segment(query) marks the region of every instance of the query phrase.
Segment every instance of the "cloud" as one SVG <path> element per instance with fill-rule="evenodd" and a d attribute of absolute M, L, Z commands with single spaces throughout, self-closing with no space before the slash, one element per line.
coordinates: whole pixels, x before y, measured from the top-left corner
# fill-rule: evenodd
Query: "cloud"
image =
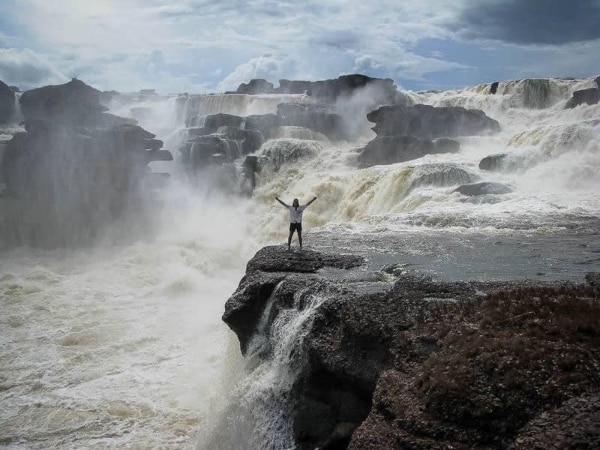
<path fill-rule="evenodd" d="M 0 51 L 0 79 L 11 85 L 16 85 L 23 89 L 27 89 L 45 84 L 49 84 L 60 83 L 68 81 L 68 77 L 60 71 L 49 61 L 35 52 L 29 49 L 20 50 L 12 48 L 2 48 Z"/>
<path fill-rule="evenodd" d="M 487 0 L 475 2 L 466 2 L 464 7 L 453 27 L 465 38 L 487 39 L 522 45 L 550 45 L 559 46 L 565 44 L 595 40 L 600 38 L 600 0 L 577 0 L 573 1 L 557 0 Z"/>
<path fill-rule="evenodd" d="M 363 73 L 370 72 L 374 70 L 380 69 L 382 66 L 373 56 L 369 55 L 363 55 L 355 58 L 353 70 L 355 72 Z"/>
<path fill-rule="evenodd" d="M 513 75 L 512 61 L 519 59 L 523 72 L 546 55 L 539 46 L 513 44 L 526 43 L 578 42 L 598 35 L 597 0 L 574 0 L 566 6 L 560 0 L 480 0 L 430 0 L 426 2 L 382 0 L 375 2 L 349 2 L 345 0 L 170 0 L 104 0 L 100 2 L 76 2 L 72 0 L 3 0 L 0 4 L 0 14 L 3 20 L 0 38 L 10 49 L 28 49 L 44 59 L 49 72 L 79 77 L 105 89 L 126 90 L 153 87 L 162 92 L 183 89 L 231 90 L 252 78 L 261 77 L 275 83 L 280 78 L 314 80 L 334 77 L 351 72 L 361 72 L 371 76 L 391 78 L 415 89 L 426 78 L 438 77 L 441 83 L 451 80 L 455 86 L 468 71 L 469 81 L 490 76 L 489 63 L 501 60 L 486 58 L 482 46 L 495 49 L 503 48 L 504 61 L 511 61 L 511 66 L 498 62 L 498 74 Z M 578 58 L 579 65 L 561 76 L 584 72 L 590 67 L 598 73 L 598 65 L 593 59 Z M 427 41 L 449 43 L 441 49 L 421 44 Z M 31 75 L 42 84 L 44 76 L 37 68 Z"/>
<path fill-rule="evenodd" d="M 246 62 L 239 65 L 216 86 L 218 91 L 236 90 L 241 83 L 245 83 L 254 78 L 261 78 L 272 81 L 280 79 L 284 73 L 284 68 L 287 63 L 268 54 L 259 57 L 253 58 Z"/>

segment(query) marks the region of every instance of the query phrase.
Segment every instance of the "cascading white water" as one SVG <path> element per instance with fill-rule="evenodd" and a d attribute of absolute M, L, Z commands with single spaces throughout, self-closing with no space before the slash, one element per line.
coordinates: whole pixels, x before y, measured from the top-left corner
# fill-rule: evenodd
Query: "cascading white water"
<path fill-rule="evenodd" d="M 257 439 L 270 433 L 274 449 L 289 444 L 289 424 L 277 396 L 287 388 L 295 372 L 287 366 L 290 350 L 299 344 L 310 318 L 310 310 L 285 312 L 275 324 L 274 354 L 264 362 L 256 357 L 243 361 L 236 340 L 220 319 L 225 301 L 235 288 L 248 260 L 262 244 L 284 242 L 287 235 L 287 216 L 273 198 L 308 200 L 316 195 L 319 199 L 304 213 L 307 246 L 311 246 L 311 233 L 357 234 L 410 233 L 417 249 L 420 235 L 434 240 L 476 231 L 490 235 L 521 232 L 542 235 L 600 215 L 600 105 L 562 109 L 572 91 L 590 86 L 591 80 L 547 80 L 543 83 L 503 82 L 492 96 L 488 84 L 458 91 L 407 94 L 407 102 L 478 108 L 501 123 L 502 131 L 496 135 L 459 138 L 461 151 L 455 154 L 438 154 L 398 164 L 356 170 L 356 150 L 374 135 L 367 130 L 358 143 L 333 144 L 324 139 L 300 140 L 268 140 L 256 154 L 277 159 L 277 167 L 260 172 L 253 198 L 242 199 L 188 186 L 183 178 L 177 148 L 185 136 L 185 118 L 221 112 L 242 115 L 274 113 L 279 102 L 303 102 L 303 96 L 189 95 L 183 108 L 177 96 L 133 97 L 111 102 L 111 113 L 137 117 L 143 127 L 157 134 L 177 161 L 152 163 L 154 170 L 171 172 L 171 184 L 159 194 L 161 227 L 156 239 L 125 245 L 107 245 L 100 249 L 43 251 L 23 248 L 0 254 L 0 295 L 2 307 L 0 342 L 0 443 L 10 448 L 215 448 L 215 442 L 226 442 L 222 448 L 262 448 L 243 440 L 250 433 Z M 513 193 L 473 200 L 452 191 L 459 185 L 475 181 L 496 181 L 512 186 Z M 517 162 L 518 169 L 487 173 L 477 167 L 483 157 L 504 152 Z M 358 112 L 361 103 L 347 101 Z M 363 127 L 364 116 L 355 125 Z"/>

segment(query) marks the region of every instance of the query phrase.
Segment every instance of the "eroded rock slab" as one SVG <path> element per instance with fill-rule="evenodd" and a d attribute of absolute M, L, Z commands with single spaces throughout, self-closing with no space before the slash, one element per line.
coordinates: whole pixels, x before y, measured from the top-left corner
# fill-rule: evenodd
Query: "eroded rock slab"
<path fill-rule="evenodd" d="M 588 274 L 587 283 L 493 282 L 438 282 L 426 277 L 386 271 L 396 279 L 388 282 L 388 289 L 364 289 L 364 284 L 376 284 L 377 276 L 333 277 L 327 267 L 348 267 L 347 271 L 366 271 L 357 258 L 310 252 L 295 254 L 282 247 L 266 247 L 248 263 L 247 272 L 239 287 L 227 302 L 224 320 L 238 335 L 243 352 L 247 352 L 253 335 L 263 332 L 267 340 L 283 311 L 313 311 L 299 347 L 292 352 L 302 356 L 289 362 L 300 366 L 285 398 L 295 406 L 290 416 L 296 446 L 301 449 L 328 448 L 378 449 L 387 448 L 457 448 L 520 448 L 538 438 L 550 443 L 555 436 L 565 442 L 583 442 L 589 448 L 599 437 L 590 420 L 561 427 L 559 418 L 574 414 L 595 416 L 600 385 L 600 307 L 597 274 Z M 546 412 L 556 427 L 543 427 L 538 420 Z M 270 358 L 268 345 L 261 350 L 262 358 Z"/>

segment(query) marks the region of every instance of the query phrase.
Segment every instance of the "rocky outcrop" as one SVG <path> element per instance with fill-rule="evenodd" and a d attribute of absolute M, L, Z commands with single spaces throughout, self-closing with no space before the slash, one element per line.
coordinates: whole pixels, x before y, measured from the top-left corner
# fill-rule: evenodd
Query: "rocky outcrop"
<path fill-rule="evenodd" d="M 501 183 L 489 182 L 481 182 L 477 183 L 467 184 L 459 186 L 455 191 L 453 191 L 469 197 L 485 195 L 498 195 L 510 193 L 513 191 L 511 187 Z"/>
<path fill-rule="evenodd" d="M 12 118 L 14 114 L 15 100 L 15 93 L 10 87 L 0 80 L 0 125 L 9 122 Z"/>
<path fill-rule="evenodd" d="M 373 78 L 362 74 L 342 75 L 336 79 L 313 81 L 291 80 L 283 79 L 279 81 L 279 87 L 273 89 L 273 84 L 261 79 L 253 79 L 248 84 L 244 83 L 240 85 L 235 93 L 242 94 L 307 94 L 322 103 L 334 103 L 340 98 L 351 96 L 363 89 L 368 88 L 371 94 L 379 96 L 377 103 L 384 104 L 394 104 L 400 102 L 402 95 L 398 91 L 392 79 Z"/>
<path fill-rule="evenodd" d="M 272 246 L 261 249 L 248 263 L 245 276 L 240 283 L 239 287 L 226 304 L 223 319 L 238 336 L 242 353 L 246 353 L 249 340 L 252 336 L 255 327 L 276 285 L 290 274 L 295 273 L 313 274 L 326 267 L 345 269 L 360 266 L 364 262 L 362 258 L 352 255 L 335 255 L 306 250 L 299 252 L 288 251 L 285 247 Z"/>
<path fill-rule="evenodd" d="M 496 94 L 498 89 L 499 83 L 499 82 L 495 81 L 497 82 L 493 82 L 490 86 L 490 94 Z"/>
<path fill-rule="evenodd" d="M 216 132 L 219 128 L 224 126 L 231 127 L 240 127 L 244 119 L 239 116 L 228 114 L 220 113 L 206 116 L 204 123 L 204 127 L 208 134 Z"/>
<path fill-rule="evenodd" d="M 357 258 L 310 252 L 289 252 L 283 247 L 265 247 L 250 261 L 240 286 L 227 302 L 223 319 L 238 335 L 243 353 L 271 357 L 268 343 L 257 349 L 255 337 L 262 333 L 264 342 L 269 339 L 270 329 L 294 311 L 305 315 L 308 307 L 312 314 L 303 327 L 303 336 L 286 362 L 296 367 L 296 378 L 284 396 L 292 404 L 291 419 L 296 448 L 305 449 L 457 448 L 521 448 L 541 437 L 546 443 L 557 437 L 564 442 L 580 442 L 583 448 L 594 448 L 600 432 L 592 423 L 598 409 L 600 345 L 600 308 L 598 287 L 591 284 L 515 282 L 436 282 L 432 279 L 391 270 L 368 274 Z M 589 414 L 591 419 L 561 423 L 571 417 L 584 417 Z M 330 270 L 329 266 L 348 268 Z"/>
<path fill-rule="evenodd" d="M 87 85 L 82 80 L 74 79 L 66 84 L 47 86 L 30 90 L 23 93 L 20 98 L 20 103 L 23 116 L 27 119 L 35 119 L 50 120 L 67 126 L 78 127 L 107 127 L 125 124 L 136 124 L 133 119 L 121 118 L 104 112 L 108 109 L 100 103 L 101 92 Z"/>
<path fill-rule="evenodd" d="M 141 216 L 144 203 L 145 190 L 152 186 L 154 178 L 148 177 L 148 163 L 154 161 L 169 161 L 173 159 L 170 151 L 162 150 L 163 142 L 155 139 L 155 135 L 123 118 L 105 113 L 99 102 L 99 92 L 77 79 L 63 85 L 48 86 L 23 93 L 21 98 L 26 132 L 17 133 L 6 146 L 2 165 L 7 194 L 16 202 L 11 232 L 13 243 L 51 247 L 84 245 L 92 242 L 105 227 L 126 215 L 136 212 Z"/>
<path fill-rule="evenodd" d="M 460 107 L 436 107 L 420 104 L 412 106 L 406 106 L 400 105 L 384 106 L 366 115 L 369 121 L 375 123 L 373 130 L 378 136 L 411 135 L 424 138 L 451 137 L 474 135 L 499 132 L 500 127 L 497 121 L 486 116 L 484 112 L 479 110 L 467 109 Z"/>
<path fill-rule="evenodd" d="M 508 154 L 495 154 L 495 155 L 491 155 L 484 158 L 480 161 L 479 166 L 481 170 L 493 171 L 497 171 L 502 169 L 505 165 Z"/>
<path fill-rule="evenodd" d="M 420 104 L 415 106 L 394 105 L 381 107 L 367 114 L 367 119 L 376 125 L 372 128 L 377 135 L 360 153 L 358 158 L 359 166 L 364 167 L 381 164 L 391 164 L 420 158 L 428 154 L 458 152 L 460 148 L 459 142 L 449 137 L 488 133 L 499 131 L 499 123 L 485 115 L 482 111 L 465 109 L 460 107 L 434 107 Z"/>
<path fill-rule="evenodd" d="M 299 104 L 287 104 L 283 103 L 278 106 L 278 110 L 277 114 L 281 118 L 280 125 L 285 126 L 295 126 L 307 128 L 323 134 L 333 140 L 347 139 L 349 135 L 342 118 L 339 114 L 335 113 L 333 109 L 325 105 Z"/>
<path fill-rule="evenodd" d="M 270 137 L 270 131 L 280 126 L 281 126 L 281 117 L 275 114 L 267 114 L 263 115 L 251 115 L 246 117 L 245 124 L 245 129 L 258 131 L 262 134 L 265 139 Z"/>
<path fill-rule="evenodd" d="M 242 82 L 235 93 L 242 94 L 270 94 L 274 92 L 274 88 L 273 84 L 263 79 L 252 79 L 248 84 Z"/>
<path fill-rule="evenodd" d="M 567 102 L 565 106 L 566 109 L 573 108 L 582 104 L 593 105 L 597 104 L 600 100 L 600 88 L 590 88 L 588 89 L 580 90 L 573 92 L 572 96 Z"/>
<path fill-rule="evenodd" d="M 407 161 L 419 158 L 429 154 L 442 153 L 454 153 L 459 151 L 460 145 L 457 141 L 445 138 L 443 139 L 435 140 L 408 135 L 400 136 L 378 136 L 367 144 L 358 156 L 359 167 L 367 167 L 375 165 L 390 164 Z"/>

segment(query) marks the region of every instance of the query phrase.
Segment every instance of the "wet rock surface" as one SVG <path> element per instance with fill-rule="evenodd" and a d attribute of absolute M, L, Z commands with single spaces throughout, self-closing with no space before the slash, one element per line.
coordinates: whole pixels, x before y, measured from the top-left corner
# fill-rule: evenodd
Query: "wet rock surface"
<path fill-rule="evenodd" d="M 500 195 L 509 193 L 513 192 L 511 187 L 501 183 L 489 182 L 480 182 L 478 183 L 466 184 L 458 187 L 454 192 L 457 192 L 463 195 L 471 197 L 477 196 L 488 195 Z"/>
<path fill-rule="evenodd" d="M 323 80 L 317 81 L 289 80 L 283 79 L 279 81 L 279 87 L 274 88 L 273 84 L 263 79 L 254 79 L 247 83 L 241 83 L 236 92 L 240 94 L 306 94 L 322 102 L 333 103 L 340 97 L 349 96 L 362 89 L 368 88 L 379 96 L 380 103 L 392 104 L 397 103 L 401 95 L 397 90 L 392 79 L 374 78 L 360 74 L 342 75 L 336 79 Z"/>
<path fill-rule="evenodd" d="M 0 125 L 9 122 L 12 118 L 14 113 L 15 101 L 15 94 L 13 89 L 0 80 Z"/>
<path fill-rule="evenodd" d="M 460 145 L 457 141 L 445 138 L 434 140 L 423 138 L 415 136 L 379 136 L 369 142 L 359 154 L 358 159 L 360 167 L 368 167 L 374 165 L 379 165 L 392 164 L 417 159 L 429 154 L 444 153 L 455 153 L 459 151 Z"/>
<path fill-rule="evenodd" d="M 419 104 L 413 106 L 395 105 L 382 107 L 369 113 L 367 117 L 369 121 L 375 123 L 373 130 L 379 136 L 408 135 L 418 136 L 423 138 L 452 137 L 474 135 L 499 132 L 500 127 L 497 121 L 488 117 L 483 111 L 458 107 L 436 107 Z"/>
<path fill-rule="evenodd" d="M 48 247 L 75 246 L 90 244 L 104 228 L 127 215 L 143 217 L 147 190 L 152 187 L 152 179 L 146 176 L 150 171 L 147 165 L 153 161 L 169 161 L 173 158 L 169 151 L 161 150 L 164 142 L 155 139 L 155 135 L 136 125 L 135 121 L 108 114 L 100 103 L 100 92 L 77 79 L 63 85 L 42 87 L 23 93 L 20 100 L 25 122 L 25 132 L 18 133 L 5 145 L 2 168 L 6 188 L 5 195 L 12 200 L 10 222 L 0 224 L 5 239 L 12 244 L 23 244 Z"/>
<path fill-rule="evenodd" d="M 566 102 L 565 108 L 574 108 L 582 104 L 593 105 L 597 104 L 600 100 L 600 88 L 588 88 L 590 89 L 579 90 L 574 92 L 571 98 Z"/>
<path fill-rule="evenodd" d="M 516 281 L 494 282 L 437 282 L 428 277 L 391 270 L 368 277 L 359 259 L 316 252 L 289 252 L 283 247 L 266 247 L 248 263 L 247 272 L 238 289 L 227 302 L 223 319 L 239 335 L 242 351 L 246 352 L 253 333 L 267 333 L 282 310 L 303 310 L 316 295 L 321 299 L 313 314 L 305 337 L 297 350 L 303 362 L 289 394 L 295 405 L 292 419 L 297 448 L 351 448 L 356 449 L 413 448 L 418 449 L 527 448 L 537 442 L 548 442 L 548 448 L 596 448 L 600 431 L 595 420 L 599 407 L 597 392 L 600 387 L 600 307 L 597 274 L 589 274 L 584 283 Z M 364 289 L 369 284 L 377 285 L 377 289 Z"/>
<path fill-rule="evenodd" d="M 392 164 L 420 158 L 429 154 L 444 153 L 457 153 L 460 149 L 460 142 L 450 138 L 461 136 L 473 135 L 498 132 L 500 128 L 498 122 L 486 116 L 482 111 L 466 109 L 461 107 L 435 107 L 420 104 L 412 106 L 397 104 L 383 106 L 367 114 L 367 119 L 376 124 L 372 129 L 378 135 L 363 148 L 358 157 L 359 167 L 365 167 L 382 164 Z"/>

